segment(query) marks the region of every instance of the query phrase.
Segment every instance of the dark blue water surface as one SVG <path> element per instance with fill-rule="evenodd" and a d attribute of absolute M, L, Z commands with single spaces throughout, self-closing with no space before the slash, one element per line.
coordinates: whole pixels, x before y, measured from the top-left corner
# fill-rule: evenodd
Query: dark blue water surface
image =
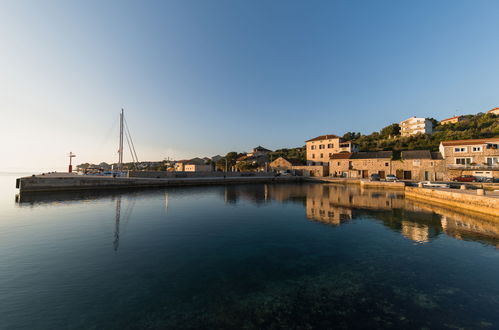
<path fill-rule="evenodd" d="M 326 184 L 265 184 L 177 188 L 95 193 L 68 193 L 16 196 L 14 175 L 0 175 L 0 329 L 242 329 L 409 328 L 467 328 L 499 329 L 499 220 L 450 210 L 404 199 L 400 192 L 370 190 Z"/>

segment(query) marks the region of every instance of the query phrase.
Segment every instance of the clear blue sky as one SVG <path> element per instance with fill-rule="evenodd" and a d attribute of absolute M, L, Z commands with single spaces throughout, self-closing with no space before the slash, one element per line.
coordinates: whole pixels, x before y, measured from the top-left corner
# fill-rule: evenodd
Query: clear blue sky
<path fill-rule="evenodd" d="M 77 154 L 76 162 L 117 161 L 118 110 L 123 107 L 141 160 L 177 159 L 245 151 L 258 144 L 273 149 L 303 145 L 306 139 L 328 133 L 341 135 L 347 131 L 371 132 L 414 115 L 441 119 L 458 114 L 482 112 L 499 105 L 499 1 L 268 1 L 208 0 L 188 1 L 14 1 L 0 3 L 0 128 L 1 170 L 46 169 L 64 170 L 69 150 Z"/>

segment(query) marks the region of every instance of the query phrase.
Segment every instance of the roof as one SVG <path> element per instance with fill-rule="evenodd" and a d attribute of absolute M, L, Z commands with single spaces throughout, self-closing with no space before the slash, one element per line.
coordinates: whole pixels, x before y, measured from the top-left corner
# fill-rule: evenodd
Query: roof
<path fill-rule="evenodd" d="M 445 119 L 440 121 L 441 122 L 449 121 L 455 119 L 457 119 L 462 117 L 464 116 L 461 115 L 457 116 Z"/>
<path fill-rule="evenodd" d="M 444 146 L 452 146 L 467 145 L 471 145 L 484 144 L 490 142 L 499 143 L 499 137 L 493 137 L 495 138 L 481 139 L 475 139 L 459 140 L 447 141 L 443 141 L 440 143 Z"/>
<path fill-rule="evenodd" d="M 253 151 L 259 151 L 266 152 L 270 152 L 272 151 L 261 146 L 256 146 L 258 147 L 253 148 Z"/>
<path fill-rule="evenodd" d="M 379 159 L 392 158 L 393 152 L 391 151 L 379 151 L 375 152 L 359 152 L 353 153 L 351 159 Z"/>
<path fill-rule="evenodd" d="M 388 159 L 392 158 L 393 152 L 391 151 L 378 151 L 376 152 L 366 152 L 344 153 L 338 153 L 334 154 L 329 158 L 332 159 Z"/>
<path fill-rule="evenodd" d="M 499 111 L 499 107 L 495 107 L 497 108 L 494 108 L 488 111 L 489 112 L 494 112 Z"/>
<path fill-rule="evenodd" d="M 432 159 L 437 160 L 443 160 L 443 156 L 442 155 L 440 152 L 432 152 L 431 151 Z"/>
<path fill-rule="evenodd" d="M 406 151 L 402 151 L 401 154 L 401 158 L 406 160 L 413 159 L 430 159 L 434 160 L 443 159 L 443 158 L 440 152 L 431 152 L 428 150 L 408 150 Z"/>
<path fill-rule="evenodd" d="M 328 134 L 326 135 L 322 135 L 306 141 L 305 142 L 317 141 L 331 139 L 335 139 L 340 138 L 339 136 L 332 134 Z"/>
<path fill-rule="evenodd" d="M 349 159 L 351 157 L 352 153 L 337 153 L 333 154 L 330 158 L 331 159 Z"/>
<path fill-rule="evenodd" d="M 252 157 L 248 155 L 244 155 L 242 156 L 236 159 L 238 160 L 235 161 L 241 161 L 245 160 L 249 158 L 250 158 Z"/>
<path fill-rule="evenodd" d="M 274 160 L 275 161 L 279 159 L 282 159 L 288 162 L 293 166 L 299 166 L 303 165 L 303 161 L 302 163 L 300 160 L 292 158 L 285 158 L 281 156 Z"/>
<path fill-rule="evenodd" d="M 431 154 L 429 150 L 409 150 L 407 151 L 402 151 L 401 154 L 401 158 L 404 159 L 430 159 L 432 158 Z"/>

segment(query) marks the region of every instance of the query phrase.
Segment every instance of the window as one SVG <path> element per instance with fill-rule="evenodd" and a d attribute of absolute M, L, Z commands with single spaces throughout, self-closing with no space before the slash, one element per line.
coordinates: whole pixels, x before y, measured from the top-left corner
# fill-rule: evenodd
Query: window
<path fill-rule="evenodd" d="M 499 157 L 488 157 L 486 160 L 488 166 L 495 166 L 499 164 Z"/>
<path fill-rule="evenodd" d="M 329 157 L 332 157 L 333 154 L 331 153 L 329 153 Z"/>
<path fill-rule="evenodd" d="M 413 160 L 413 166 L 420 166 L 421 164 L 421 160 L 417 159 L 418 160 Z"/>
<path fill-rule="evenodd" d="M 455 161 L 456 164 L 459 165 L 467 165 L 471 164 L 471 160 L 473 159 L 470 158 L 456 158 Z"/>
<path fill-rule="evenodd" d="M 335 146 L 331 143 L 327 145 L 327 148 L 332 148 Z"/>
<path fill-rule="evenodd" d="M 312 154 L 312 158 L 314 159 L 315 158 L 315 154 Z"/>
<path fill-rule="evenodd" d="M 325 147 L 325 145 L 321 145 L 323 144 L 319 145 L 319 149 L 324 149 Z"/>
<path fill-rule="evenodd" d="M 340 166 L 340 162 L 337 162 L 337 166 Z"/>
<path fill-rule="evenodd" d="M 454 152 L 458 153 L 461 152 L 466 152 L 467 150 L 467 148 L 463 147 L 456 147 L 455 149 L 454 147 Z"/>
<path fill-rule="evenodd" d="M 316 146 L 314 145 L 312 145 L 311 148 L 311 150 L 316 150 Z"/>
<path fill-rule="evenodd" d="M 385 162 L 385 166 L 388 167 L 389 165 L 389 163 L 387 162 Z"/>
<path fill-rule="evenodd" d="M 475 152 L 480 152 L 482 151 L 482 147 L 480 146 L 474 146 L 473 148 L 472 146 L 472 151 Z"/>
<path fill-rule="evenodd" d="M 320 156 L 320 158 L 324 158 L 323 155 L 323 153 L 321 153 Z"/>

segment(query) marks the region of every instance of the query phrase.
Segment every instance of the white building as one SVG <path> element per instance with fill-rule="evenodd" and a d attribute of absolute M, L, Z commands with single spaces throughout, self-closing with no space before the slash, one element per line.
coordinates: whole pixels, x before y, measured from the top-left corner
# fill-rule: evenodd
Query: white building
<path fill-rule="evenodd" d="M 414 135 L 419 133 L 426 134 L 432 134 L 433 129 L 432 128 L 432 122 L 425 118 L 418 118 L 414 116 L 399 123 L 401 130 L 401 136 L 407 136 Z"/>

